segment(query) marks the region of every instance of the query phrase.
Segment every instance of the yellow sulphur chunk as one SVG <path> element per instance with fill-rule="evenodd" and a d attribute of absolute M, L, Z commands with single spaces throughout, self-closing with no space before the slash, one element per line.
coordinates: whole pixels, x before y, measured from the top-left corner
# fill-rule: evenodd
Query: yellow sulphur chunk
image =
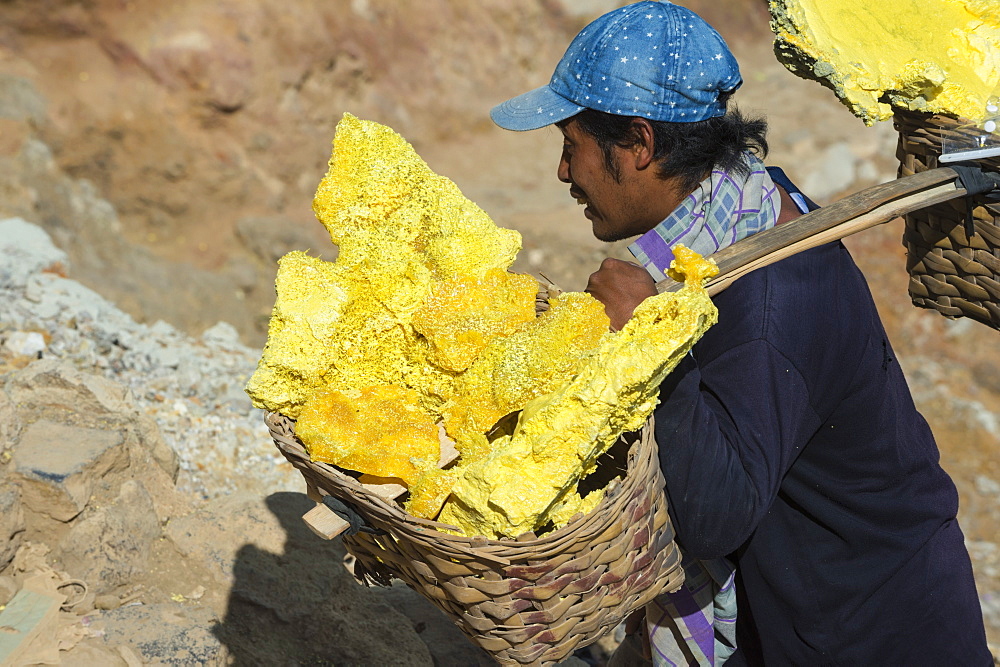
<path fill-rule="evenodd" d="M 458 477 L 458 472 L 436 469 L 430 469 L 421 474 L 410 488 L 410 497 L 405 506 L 406 511 L 415 517 L 432 519 L 437 516 L 451 491 Z"/>
<path fill-rule="evenodd" d="M 430 360 L 442 368 L 452 371 L 465 371 L 491 341 L 498 337 L 508 336 L 524 324 L 535 320 L 535 299 L 538 287 L 538 282 L 529 276 L 491 269 L 481 278 L 462 276 L 435 283 L 432 291 L 415 315 L 413 321 L 414 328 L 427 339 L 431 347 Z"/>
<path fill-rule="evenodd" d="M 776 34 L 775 53 L 788 69 L 801 77 L 818 80 L 832 88 L 843 103 L 868 125 L 892 117 L 892 107 L 952 115 L 978 122 L 986 118 L 988 101 L 1000 95 L 1000 4 L 993 0 L 894 0 L 888 3 L 868 0 L 771 0 L 772 28 Z"/>
<path fill-rule="evenodd" d="M 347 299 L 347 293 L 338 279 L 333 264 L 296 251 L 280 258 L 276 282 L 277 297 L 269 324 L 268 339 L 256 371 L 251 377 L 246 388 L 255 406 L 295 417 L 307 397 L 323 385 L 323 376 L 332 365 L 335 349 L 329 342 L 337 330 L 341 312 Z"/>
<path fill-rule="evenodd" d="M 337 391 L 322 392 L 311 397 L 304 406 L 296 425 L 296 434 L 305 446 L 312 460 L 334 464 L 344 468 L 379 477 L 401 479 L 409 485 L 416 481 L 423 471 L 436 467 L 440 454 L 438 430 L 432 417 L 419 408 L 419 397 L 413 390 L 392 386 L 364 388 L 354 398 Z"/>
<path fill-rule="evenodd" d="M 329 170 L 317 189 L 313 209 L 340 248 L 336 261 L 330 264 L 295 251 L 280 261 L 276 285 L 277 297 L 262 357 L 246 388 L 255 406 L 296 418 L 307 396 L 324 387 L 344 391 L 382 384 L 396 384 L 417 390 L 422 408 L 434 411 L 452 394 L 453 374 L 427 363 L 427 344 L 413 328 L 413 315 L 432 292 L 435 282 L 467 277 L 482 279 L 492 270 L 505 271 L 513 261 L 520 246 L 519 233 L 496 227 L 482 210 L 463 196 L 453 182 L 432 172 L 404 139 L 387 127 L 346 114 L 337 127 Z"/>

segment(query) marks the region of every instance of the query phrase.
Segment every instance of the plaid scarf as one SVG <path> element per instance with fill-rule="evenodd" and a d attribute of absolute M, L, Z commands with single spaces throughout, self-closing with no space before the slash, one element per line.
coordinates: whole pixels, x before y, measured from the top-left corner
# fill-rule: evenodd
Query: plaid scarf
<path fill-rule="evenodd" d="M 744 160 L 750 172 L 744 177 L 716 169 L 664 220 L 629 246 L 629 250 L 657 282 L 662 281 L 673 257 L 672 247 L 679 243 L 706 256 L 757 232 L 773 227 L 780 211 L 780 194 L 761 161 L 750 153 L 744 153 Z"/>
<path fill-rule="evenodd" d="M 748 152 L 744 158 L 750 173 L 745 177 L 715 169 L 665 220 L 631 244 L 629 250 L 657 282 L 665 278 L 665 273 L 674 257 L 671 248 L 679 242 L 703 255 L 709 255 L 755 233 L 775 226 L 780 210 L 780 194 L 762 162 Z M 726 559 L 699 561 L 685 556 L 682 563 L 686 580 L 679 590 L 659 596 L 646 606 L 646 631 L 649 637 L 654 667 L 696 665 L 706 667 L 723 664 L 734 652 L 737 609 L 733 565 Z"/>

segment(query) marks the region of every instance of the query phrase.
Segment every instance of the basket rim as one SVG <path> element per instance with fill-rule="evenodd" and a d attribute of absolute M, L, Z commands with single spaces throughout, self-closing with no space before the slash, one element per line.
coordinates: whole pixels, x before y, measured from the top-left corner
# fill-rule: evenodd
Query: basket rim
<path fill-rule="evenodd" d="M 533 558 L 544 558 L 546 554 L 537 552 L 542 547 L 557 547 L 567 540 L 592 539 L 580 529 L 586 527 L 597 536 L 609 527 L 603 522 L 583 522 L 581 518 L 616 509 L 615 505 L 625 505 L 630 494 L 625 492 L 640 482 L 635 475 L 628 475 L 640 457 L 652 458 L 657 448 L 653 434 L 653 416 L 649 417 L 629 449 L 626 473 L 623 477 L 614 479 L 607 485 L 605 493 L 595 508 L 585 514 L 577 514 L 565 525 L 533 538 L 514 538 L 494 539 L 483 536 L 470 536 L 444 531 L 439 527 L 458 528 L 438 521 L 413 517 L 396 504 L 371 492 L 354 478 L 341 472 L 335 465 L 312 461 L 301 442 L 294 434 L 294 419 L 276 412 L 265 412 L 265 421 L 278 447 L 296 468 L 303 466 L 323 475 L 352 497 L 346 500 L 366 502 L 387 513 L 401 525 L 392 527 L 404 532 L 406 527 L 426 538 L 433 538 L 479 557 L 492 555 L 505 562 L 509 556 L 521 559 L 525 550 L 533 551 Z M 287 431 L 288 435 L 278 440 L 279 431 Z M 332 495 L 335 489 L 323 488 Z M 652 464 L 658 469 L 658 460 Z M 298 459 L 299 465 L 290 459 Z"/>

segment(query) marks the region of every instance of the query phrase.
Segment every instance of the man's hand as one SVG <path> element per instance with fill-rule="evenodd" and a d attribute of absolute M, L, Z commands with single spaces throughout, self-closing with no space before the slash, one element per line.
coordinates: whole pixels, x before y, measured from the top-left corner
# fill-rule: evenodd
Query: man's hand
<path fill-rule="evenodd" d="M 636 307 L 646 298 L 657 294 L 655 283 L 646 270 L 635 264 L 611 258 L 607 258 L 603 261 L 599 270 L 590 276 L 586 290 L 604 305 L 605 310 L 611 321 L 611 330 L 619 331 L 631 317 Z"/>
<path fill-rule="evenodd" d="M 651 659 L 651 652 L 650 639 L 646 624 L 646 620 L 645 607 L 640 607 L 629 615 L 625 622 L 625 631 L 627 635 L 639 635 L 642 655 L 647 660 Z"/>

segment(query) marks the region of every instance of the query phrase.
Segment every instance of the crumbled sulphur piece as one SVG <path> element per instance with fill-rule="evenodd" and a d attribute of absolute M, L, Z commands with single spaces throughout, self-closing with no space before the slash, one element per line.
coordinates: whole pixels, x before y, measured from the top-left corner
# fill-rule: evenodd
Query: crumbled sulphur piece
<path fill-rule="evenodd" d="M 416 517 L 432 519 L 438 515 L 446 499 L 451 492 L 458 476 L 458 471 L 435 469 L 424 471 L 409 489 L 410 496 L 405 505 L 406 512 Z"/>
<path fill-rule="evenodd" d="M 424 471 L 436 468 L 440 453 L 438 430 L 433 418 L 419 407 L 419 397 L 414 390 L 391 385 L 365 388 L 352 397 L 337 391 L 321 392 L 311 397 L 305 404 L 296 423 L 296 434 L 305 446 L 312 460 L 332 464 L 373 476 L 401 479 L 409 485 L 415 482 Z"/>
<path fill-rule="evenodd" d="M 439 280 L 465 275 L 481 276 L 490 268 L 507 269 L 521 246 L 518 232 L 496 227 L 485 212 L 464 196 L 452 181 L 433 172 L 402 137 L 388 127 L 345 114 L 337 127 L 329 171 L 319 185 L 313 205 L 314 211 L 340 249 L 338 262 L 350 266 L 366 264 L 365 272 L 395 270 L 415 259 Z"/>
<path fill-rule="evenodd" d="M 431 347 L 430 360 L 442 368 L 452 371 L 463 371 L 468 368 L 484 348 L 495 338 L 508 336 L 524 324 L 535 320 L 535 299 L 538 287 L 537 281 L 529 276 L 491 269 L 481 279 L 464 275 L 435 283 L 431 293 L 416 312 L 413 319 L 413 327 L 427 339 Z"/>
<path fill-rule="evenodd" d="M 556 390 L 529 402 L 524 408 L 509 443 L 495 447 L 487 457 L 466 466 L 438 520 L 459 527 L 466 535 L 513 536 L 544 526 L 565 505 L 575 492 L 578 481 L 595 467 L 597 458 L 606 451 L 622 433 L 638 429 L 656 406 L 659 384 L 708 328 L 717 320 L 717 312 L 701 282 L 689 279 L 679 291 L 647 298 L 620 331 L 603 337 L 595 351 L 587 356 L 578 373 Z M 674 270 L 685 275 L 709 277 L 717 270 L 696 254 L 675 248 Z"/>
<path fill-rule="evenodd" d="M 563 293 L 550 301 L 549 309 L 510 336 L 494 339 L 469 369 L 457 379 L 455 397 L 445 409 L 445 426 L 463 454 L 474 452 L 484 453 L 488 445 L 484 435 L 504 416 L 522 408 L 530 400 L 552 391 L 575 373 L 582 358 L 596 347 L 602 336 L 608 333 L 610 322 L 601 303 L 587 293 Z"/>
<path fill-rule="evenodd" d="M 320 184 L 314 200 L 314 210 L 340 248 L 336 262 L 328 263 L 294 252 L 280 262 L 276 286 L 278 294 L 261 360 L 246 389 L 255 406 L 296 418 L 306 398 L 323 387 L 345 391 L 381 384 L 395 384 L 415 389 L 425 410 L 439 408 L 452 392 L 453 374 L 427 362 L 427 344 L 412 326 L 413 315 L 432 291 L 434 283 L 466 276 L 481 280 L 490 270 L 506 270 L 521 246 L 519 233 L 496 227 L 484 212 L 464 197 L 452 181 L 433 173 L 407 142 L 388 127 L 345 114 L 337 127 L 329 171 Z"/>
<path fill-rule="evenodd" d="M 295 251 L 280 258 L 276 282 L 277 296 L 269 325 L 268 339 L 261 362 L 249 381 L 246 390 L 258 407 L 295 416 L 305 399 L 323 385 L 323 376 L 332 365 L 336 349 L 329 342 L 334 335 L 347 295 L 338 280 L 332 263 Z"/>
<path fill-rule="evenodd" d="M 561 527 L 567 524 L 571 518 L 577 514 L 586 514 L 593 510 L 604 497 L 604 489 L 599 489 L 589 493 L 586 497 L 580 497 L 576 492 L 570 492 L 566 500 L 559 505 L 553 508 L 549 515 L 550 520 L 556 528 Z"/>
<path fill-rule="evenodd" d="M 994 0 L 894 0 L 890 3 L 867 0 L 771 0 L 772 28 L 776 34 L 775 53 L 788 69 L 801 77 L 818 80 L 832 88 L 844 104 L 868 125 L 892 117 L 892 107 L 951 115 L 977 122 L 984 119 L 989 98 L 1000 95 L 1000 5 Z"/>

